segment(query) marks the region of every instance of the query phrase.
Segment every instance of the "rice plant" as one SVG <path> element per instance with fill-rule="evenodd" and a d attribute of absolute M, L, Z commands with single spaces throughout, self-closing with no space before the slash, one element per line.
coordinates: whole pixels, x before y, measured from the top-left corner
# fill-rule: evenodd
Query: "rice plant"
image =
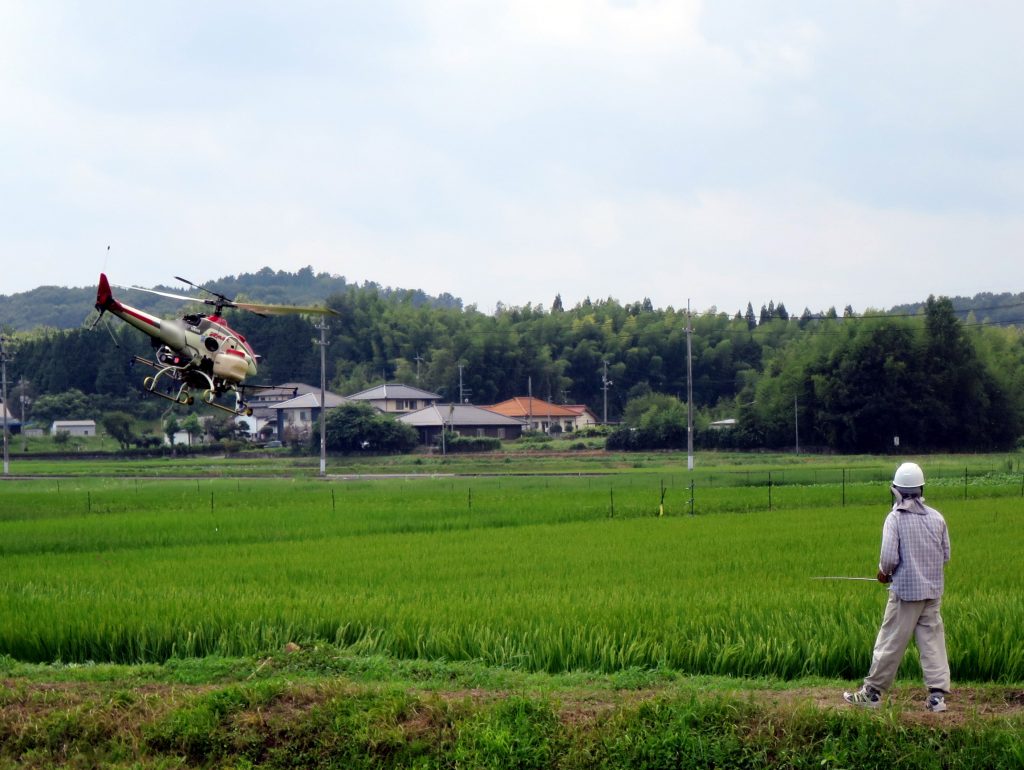
<path fill-rule="evenodd" d="M 0 485 L 0 652 L 26 661 L 161 661 L 172 657 L 257 654 L 292 642 L 337 644 L 409 658 L 478 660 L 532 670 L 559 671 L 665 667 L 691 673 L 789 677 L 816 675 L 854 678 L 866 672 L 886 590 L 876 583 L 810 580 L 814 576 L 875 574 L 881 525 L 889 505 L 878 483 L 850 484 L 845 506 L 837 483 L 787 484 L 775 489 L 769 511 L 765 487 L 708 485 L 691 517 L 684 478 L 636 477 L 432 478 L 326 484 L 309 480 L 232 479 L 180 480 L 89 479 L 19 481 Z M 930 488 L 950 524 L 954 558 L 947 571 L 946 623 L 951 664 L 957 679 L 1024 680 L 1024 597 L 1016 564 L 1021 551 L 1024 508 L 999 478 L 964 500 L 958 486 Z M 667 485 L 665 516 L 658 516 L 661 482 Z M 909 674 L 918 665 L 913 654 L 905 662 Z"/>

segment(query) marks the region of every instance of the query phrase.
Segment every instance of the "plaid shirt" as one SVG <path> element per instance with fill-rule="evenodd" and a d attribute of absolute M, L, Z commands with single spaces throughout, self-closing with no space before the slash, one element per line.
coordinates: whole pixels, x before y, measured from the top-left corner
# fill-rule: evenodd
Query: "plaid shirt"
<path fill-rule="evenodd" d="M 944 587 L 944 564 L 950 560 L 950 544 L 946 522 L 938 511 L 924 504 L 923 498 L 905 498 L 895 504 L 884 524 L 879 568 L 883 573 L 892 575 L 891 589 L 903 601 L 915 601 L 941 598 Z"/>

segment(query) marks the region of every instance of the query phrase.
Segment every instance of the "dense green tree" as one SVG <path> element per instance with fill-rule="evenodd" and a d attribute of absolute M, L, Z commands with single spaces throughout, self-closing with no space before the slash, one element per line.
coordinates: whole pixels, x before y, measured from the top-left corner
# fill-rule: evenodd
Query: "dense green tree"
<path fill-rule="evenodd" d="M 163 429 L 169 444 L 173 445 L 174 443 L 175 436 L 181 429 L 181 425 L 176 415 L 171 411 L 163 422 Z"/>
<path fill-rule="evenodd" d="M 81 391 L 76 389 L 72 389 L 56 393 L 41 395 L 35 400 L 32 411 L 33 419 L 46 423 L 50 423 L 55 420 L 64 420 L 87 419 L 94 414 L 91 400 Z"/>
<path fill-rule="evenodd" d="M 193 445 L 195 437 L 202 435 L 203 431 L 202 425 L 196 413 L 192 412 L 185 417 L 181 422 L 181 428 L 187 432 L 189 443 L 189 447 Z"/>
<path fill-rule="evenodd" d="M 330 451 L 351 452 L 361 451 L 380 452 L 403 452 L 412 450 L 419 442 L 415 429 L 389 415 L 379 414 L 370 404 L 351 402 L 329 410 L 325 416 L 326 446 Z M 318 445 L 319 440 L 316 436 L 313 442 Z"/>
<path fill-rule="evenodd" d="M 621 427 L 611 434 L 607 441 L 608 447 L 614 449 L 660 449 L 685 447 L 687 443 L 687 411 L 685 406 L 678 398 L 658 393 L 649 393 L 630 400 L 625 408 Z"/>
<path fill-rule="evenodd" d="M 848 305 L 840 321 L 834 307 L 823 313 L 807 309 L 793 325 L 782 303 L 767 302 L 760 324 L 750 304 L 734 317 L 712 310 L 688 318 L 685 310 L 655 309 L 648 299 L 622 304 L 613 299 L 588 299 L 569 309 L 500 306 L 495 314 L 429 300 L 421 293 L 333 282 L 306 269 L 295 275 L 264 271 L 218 290 L 241 295 L 265 283 L 264 301 L 297 302 L 288 292 L 290 283 L 321 294 L 340 315 L 327 317 L 326 373 L 329 388 L 346 395 L 387 380 L 414 383 L 451 401 L 458 399 L 460 364 L 463 386 L 475 404 L 493 403 L 531 391 L 540 398 L 583 404 L 602 415 L 606 396 L 610 421 L 619 420 L 629 400 L 654 392 L 680 399 L 687 393 L 687 325 L 691 326 L 692 390 L 696 413 L 738 417 L 740 426 L 729 439 L 740 446 L 792 446 L 797 422 L 803 445 L 853 451 L 891 446 L 893 434 L 915 449 L 1009 447 L 1021 434 L 1024 417 L 1024 350 L 1018 330 L 965 326 L 954 302 L 931 299 L 918 317 L 854 316 Z M 42 330 L 17 334 L 17 353 L 9 368 L 9 380 L 29 379 L 39 418 L 90 417 L 109 409 L 157 419 L 167 403 L 138 397 L 146 371 L 129 367 L 133 355 L 153 358 L 148 337 L 114 319 L 91 332 Z M 254 384 L 319 383 L 320 354 L 314 320 L 301 316 L 263 318 L 238 312 L 229 319 L 263 357 Z M 77 389 L 78 400 L 61 395 Z"/>
<path fill-rule="evenodd" d="M 754 313 L 752 303 L 748 302 L 747 308 L 744 316 L 749 330 L 753 330 L 757 324 L 757 319 Z"/>
<path fill-rule="evenodd" d="M 138 439 L 134 432 L 134 421 L 131 415 L 117 411 L 109 412 L 103 416 L 101 423 L 106 433 L 116 440 L 123 450 L 130 448 Z"/>

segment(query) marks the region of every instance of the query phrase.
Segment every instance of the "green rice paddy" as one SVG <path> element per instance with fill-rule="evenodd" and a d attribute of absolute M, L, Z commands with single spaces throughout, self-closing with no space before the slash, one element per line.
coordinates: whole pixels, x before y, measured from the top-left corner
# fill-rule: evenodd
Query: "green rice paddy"
<path fill-rule="evenodd" d="M 257 654 L 287 645 L 325 642 L 401 658 L 470 660 L 533 671 L 615 671 L 662 667 L 686 673 L 791 678 L 805 675 L 856 679 L 866 671 L 886 595 L 878 583 L 811 580 L 818 576 L 871 576 L 875 573 L 881 527 L 889 506 L 885 484 L 842 471 L 773 471 L 773 482 L 734 470 L 705 473 L 691 492 L 688 474 L 637 471 L 603 476 L 422 478 L 381 480 L 40 478 L 0 483 L 0 655 L 33 662 L 156 662 L 189 656 Z M 966 475 L 952 466 L 929 483 L 928 498 L 948 519 L 953 547 L 943 611 L 953 676 L 960 681 L 1024 681 L 1024 589 L 1018 564 L 1024 541 L 1024 510 L 1020 474 L 995 471 Z M 919 670 L 913 651 L 904 663 L 909 675 Z"/>

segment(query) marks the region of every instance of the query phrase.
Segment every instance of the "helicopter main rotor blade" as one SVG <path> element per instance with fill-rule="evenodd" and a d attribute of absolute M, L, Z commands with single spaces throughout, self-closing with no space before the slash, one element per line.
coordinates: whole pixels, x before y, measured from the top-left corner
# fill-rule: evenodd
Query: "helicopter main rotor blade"
<path fill-rule="evenodd" d="M 329 314 L 338 315 L 338 312 L 328 307 L 316 306 L 299 306 L 255 303 L 242 302 L 226 303 L 226 306 L 229 306 L 244 309 L 255 313 L 271 315 L 296 314 L 301 314 L 305 313 L 326 315 Z"/>
<path fill-rule="evenodd" d="M 212 304 L 210 300 L 182 295 L 136 286 L 118 286 L 117 288 L 140 291 L 183 301 L 199 303 Z"/>
<path fill-rule="evenodd" d="M 189 302 L 211 305 L 217 308 L 240 308 L 261 315 L 306 314 L 338 315 L 338 312 L 330 308 L 321 306 L 301 306 L 242 302 L 238 302 L 228 299 L 225 295 L 214 292 L 179 276 L 175 278 L 197 289 L 213 295 L 216 299 L 189 296 L 136 286 L 117 286 L 116 288 L 141 291 L 173 299 Z"/>
<path fill-rule="evenodd" d="M 198 290 L 203 291 L 219 299 L 222 306 L 234 306 L 233 301 L 225 295 L 215 291 L 211 290 L 204 286 L 195 283 L 189 280 L 179 276 L 175 276 L 176 279 L 197 289 Z"/>

